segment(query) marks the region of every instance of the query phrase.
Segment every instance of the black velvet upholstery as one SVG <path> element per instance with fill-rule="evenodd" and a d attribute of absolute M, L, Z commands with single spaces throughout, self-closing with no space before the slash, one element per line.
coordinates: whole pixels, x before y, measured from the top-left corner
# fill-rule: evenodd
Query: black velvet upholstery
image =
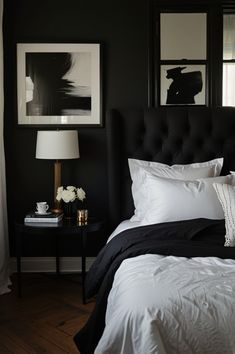
<path fill-rule="evenodd" d="M 206 161 L 218 157 L 225 157 L 224 166 L 222 174 L 226 174 L 231 170 L 235 170 L 235 108 L 227 107 L 210 108 L 206 107 L 197 107 L 167 107 L 155 108 L 144 110 L 139 109 L 119 110 L 110 110 L 107 114 L 108 171 L 109 173 L 109 203 L 110 219 L 112 227 L 115 227 L 121 220 L 132 217 L 134 207 L 131 192 L 131 181 L 129 172 L 127 159 L 130 157 L 144 160 L 155 161 L 170 164 L 183 164 Z"/>

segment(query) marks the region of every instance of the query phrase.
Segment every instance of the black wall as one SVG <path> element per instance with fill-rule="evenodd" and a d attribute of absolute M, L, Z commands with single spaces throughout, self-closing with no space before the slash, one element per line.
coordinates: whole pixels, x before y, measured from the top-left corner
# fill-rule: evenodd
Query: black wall
<path fill-rule="evenodd" d="M 5 0 L 4 19 L 5 112 L 5 139 L 6 161 L 7 193 L 10 235 L 11 252 L 14 253 L 14 243 L 13 220 L 33 208 L 36 201 L 41 200 L 46 200 L 51 204 L 53 199 L 53 165 L 52 161 L 35 160 L 36 128 L 24 128 L 17 126 L 16 66 L 16 42 L 59 42 L 101 42 L 102 48 L 103 117 L 104 123 L 104 128 L 78 128 L 81 158 L 77 160 L 66 161 L 62 167 L 62 183 L 84 187 L 87 193 L 87 206 L 90 213 L 106 220 L 108 214 L 107 191 L 106 148 L 105 112 L 107 108 L 121 107 L 139 107 L 147 106 L 148 98 L 148 0 L 142 0 L 50 0 L 46 1 L 30 0 Z M 35 246 L 29 246 L 28 253 L 34 253 Z M 73 254 L 72 249 L 63 250 L 66 255 Z M 49 249 L 46 242 L 44 249 Z M 109 235 L 103 234 L 104 239 Z"/>

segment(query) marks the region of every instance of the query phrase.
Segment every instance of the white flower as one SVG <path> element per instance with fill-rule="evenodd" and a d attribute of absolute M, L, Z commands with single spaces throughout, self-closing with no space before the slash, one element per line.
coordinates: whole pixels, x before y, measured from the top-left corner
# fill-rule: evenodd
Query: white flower
<path fill-rule="evenodd" d="M 74 186 L 67 186 L 67 188 L 66 186 L 67 190 L 69 190 L 76 191 L 76 187 Z"/>
<path fill-rule="evenodd" d="M 77 188 L 74 186 L 68 186 L 64 188 L 65 187 L 61 186 L 59 188 L 58 186 L 56 200 L 60 201 L 62 200 L 66 203 L 72 202 L 78 199 L 82 201 L 86 198 L 86 194 L 84 190 L 81 188 Z"/>
<path fill-rule="evenodd" d="M 86 194 L 84 190 L 81 188 L 77 188 L 77 198 L 82 201 L 86 198 Z"/>
<path fill-rule="evenodd" d="M 58 187 L 57 192 L 56 200 L 60 201 L 62 198 L 63 186 L 59 186 L 61 187 Z"/>
<path fill-rule="evenodd" d="M 68 189 L 62 191 L 62 196 L 61 196 L 63 201 L 66 203 L 72 202 L 76 199 L 76 195 L 75 191 L 71 190 L 66 190 Z"/>

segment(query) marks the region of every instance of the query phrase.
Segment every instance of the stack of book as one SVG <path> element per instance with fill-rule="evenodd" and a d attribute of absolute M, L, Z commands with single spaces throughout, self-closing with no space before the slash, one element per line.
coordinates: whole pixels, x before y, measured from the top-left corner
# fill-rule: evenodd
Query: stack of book
<path fill-rule="evenodd" d="M 35 226 L 37 226 L 35 225 L 43 226 L 44 223 L 47 226 L 57 226 L 57 224 L 61 221 L 63 217 L 63 213 L 58 213 L 48 212 L 45 214 L 40 214 L 36 212 L 30 212 L 25 216 L 24 221 L 24 223 L 27 224 L 31 224 Z"/>

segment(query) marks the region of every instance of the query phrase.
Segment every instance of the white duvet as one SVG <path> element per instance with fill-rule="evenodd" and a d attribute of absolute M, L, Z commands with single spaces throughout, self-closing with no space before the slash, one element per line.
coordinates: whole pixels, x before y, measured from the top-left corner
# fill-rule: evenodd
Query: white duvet
<path fill-rule="evenodd" d="M 235 260 L 224 260 L 213 257 L 188 259 L 183 257 L 164 256 L 148 254 L 124 260 L 115 275 L 113 286 L 109 295 L 106 316 L 106 325 L 102 336 L 95 351 L 96 354 L 148 354 L 152 353 L 159 354 L 227 354 L 235 353 Z"/>

